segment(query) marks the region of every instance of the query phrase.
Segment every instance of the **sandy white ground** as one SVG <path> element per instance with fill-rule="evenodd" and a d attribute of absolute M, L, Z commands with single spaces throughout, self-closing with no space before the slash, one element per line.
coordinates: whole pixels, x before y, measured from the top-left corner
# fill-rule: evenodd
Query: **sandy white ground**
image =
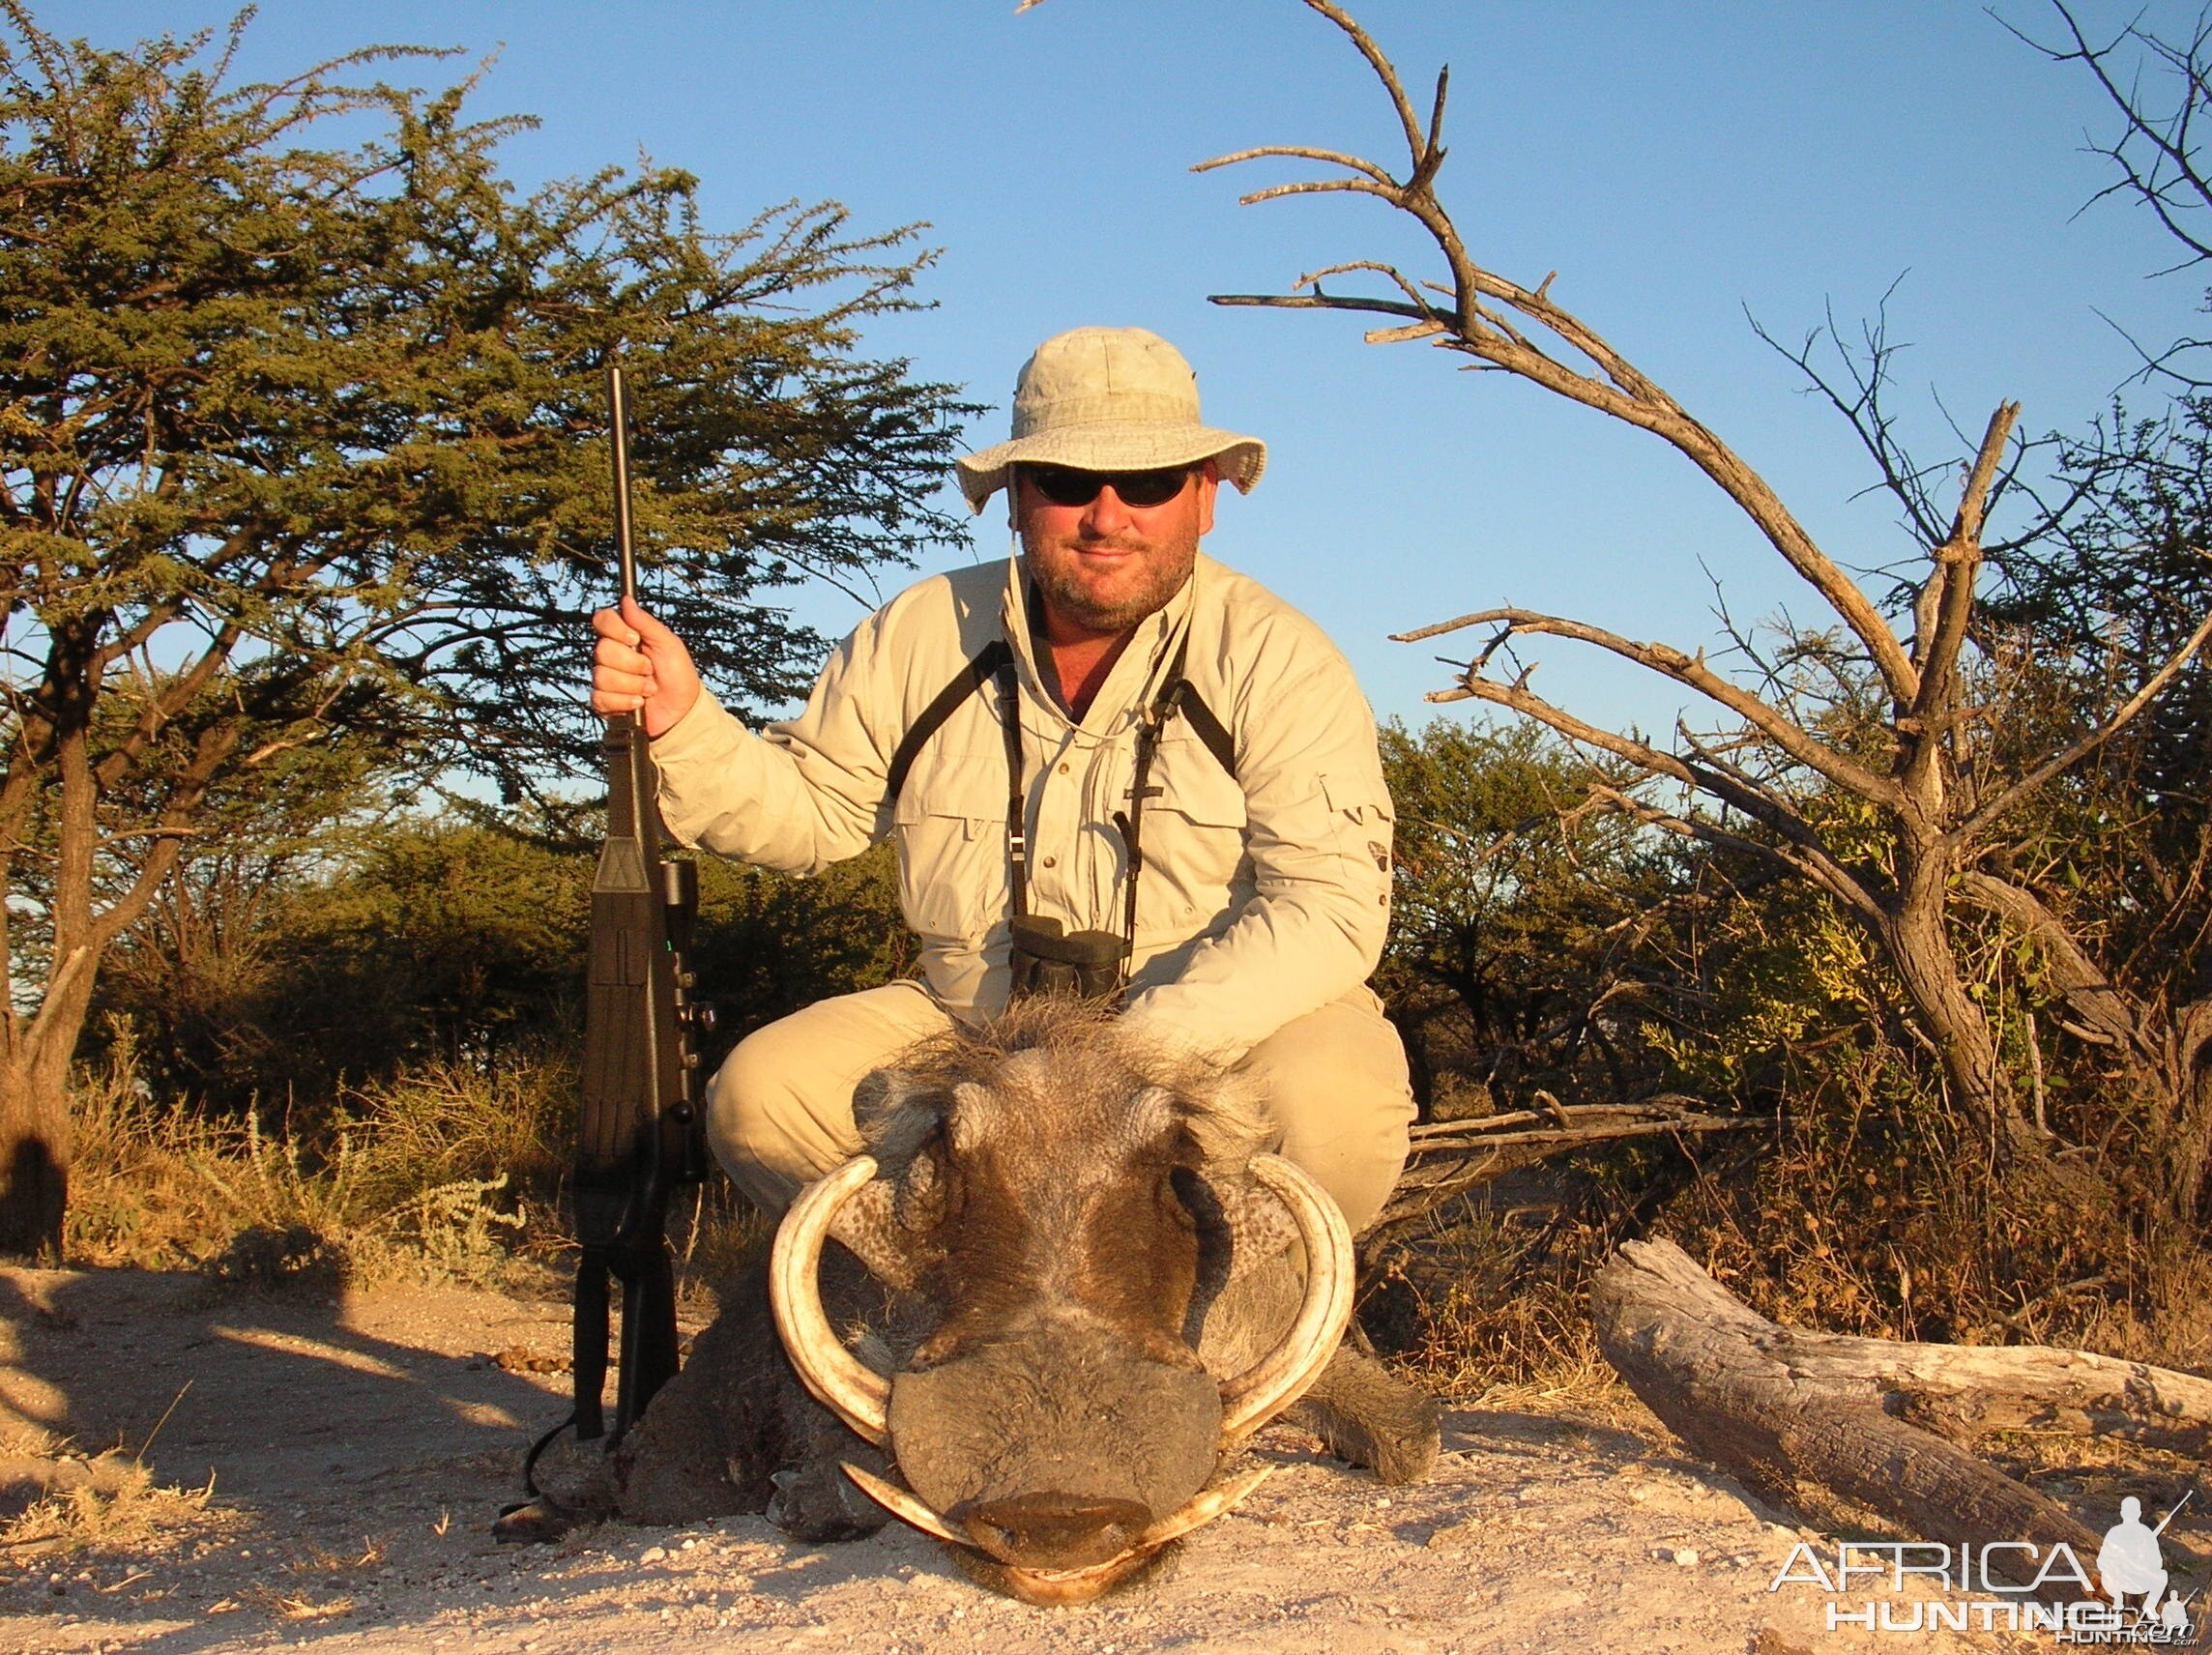
<path fill-rule="evenodd" d="M 1799 1583 L 1769 1589 L 1801 1532 L 1671 1444 L 1658 1427 L 1470 1404 L 1450 1412 L 1439 1475 L 1419 1489 L 1391 1491 L 1321 1458 L 1294 1432 L 1264 1435 L 1254 1454 L 1281 1467 L 1239 1512 L 1206 1529 L 1150 1578 L 1084 1610 L 1033 1610 L 978 1589 L 940 1545 L 893 1525 L 872 1540 L 824 1549 L 794 1544 L 754 1517 L 674 1530 L 597 1527 L 554 1547 L 499 1548 L 486 1531 L 501 1501 L 514 1496 L 520 1445 L 563 1411 L 558 1364 L 568 1344 L 564 1305 L 455 1291 L 393 1287 L 330 1300 L 213 1293 L 193 1277 L 0 1269 L 0 1426 L 68 1431 L 83 1448 L 137 1447 L 167 1411 L 147 1458 L 163 1482 L 214 1486 L 229 1520 L 204 1520 L 161 1549 L 0 1553 L 0 1651 L 123 1651 L 168 1655 L 295 1646 L 346 1655 L 450 1650 L 616 1655 L 644 1650 L 1097 1651 L 1610 1651 L 1794 1655 L 1807 1650 L 1886 1649 L 1904 1655 L 2054 1647 L 2046 1635 L 1827 1631 L 1825 1595 Z M 1892 1618 L 1912 1617 L 1920 1593 L 1894 1597 Z"/>

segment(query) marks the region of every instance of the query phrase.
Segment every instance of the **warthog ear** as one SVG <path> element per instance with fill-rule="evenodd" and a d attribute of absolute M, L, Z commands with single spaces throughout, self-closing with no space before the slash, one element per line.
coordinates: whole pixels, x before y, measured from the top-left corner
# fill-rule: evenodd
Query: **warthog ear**
<path fill-rule="evenodd" d="M 955 1156 L 968 1153 L 992 1137 L 1002 1106 L 998 1097 L 989 1089 L 971 1081 L 962 1081 L 952 1088 L 951 1099 L 945 1115 L 946 1141 Z"/>
<path fill-rule="evenodd" d="M 922 1084 L 907 1072 L 886 1068 L 869 1072 L 856 1085 L 853 1100 L 854 1120 L 866 1147 L 888 1177 L 903 1177 L 908 1168 L 941 1133 L 946 1116 L 944 1092 Z"/>
<path fill-rule="evenodd" d="M 855 1124 L 879 1161 L 899 1159 L 901 1127 L 911 1127 L 906 1118 L 908 1108 L 924 1090 L 913 1075 L 893 1068 L 879 1068 L 864 1075 L 855 1086 L 852 1102 Z M 915 1123 L 924 1127 L 934 1123 L 935 1112 L 924 1109 L 912 1112 L 920 1118 Z"/>
<path fill-rule="evenodd" d="M 855 1121 L 882 1171 L 848 1201 L 831 1224 L 830 1234 L 854 1253 L 877 1279 L 899 1290 L 913 1287 L 932 1255 L 926 1236 L 944 1215 L 945 1186 L 937 1145 L 945 1123 L 938 1094 L 902 1070 L 885 1068 L 872 1071 L 856 1085 L 853 1103 Z"/>
<path fill-rule="evenodd" d="M 1179 1164 L 1200 1156 L 1202 1151 L 1176 1094 L 1163 1087 L 1153 1084 L 1144 1088 L 1128 1102 L 1125 1130 L 1133 1144 L 1170 1143 L 1171 1152 Z"/>

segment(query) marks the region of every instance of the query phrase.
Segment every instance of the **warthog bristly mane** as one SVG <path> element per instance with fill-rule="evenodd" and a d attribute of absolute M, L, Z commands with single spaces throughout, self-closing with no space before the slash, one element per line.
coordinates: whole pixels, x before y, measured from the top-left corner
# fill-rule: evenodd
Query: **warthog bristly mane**
<path fill-rule="evenodd" d="M 1121 1022 L 1107 1007 L 1048 998 L 1019 1002 L 990 1021 L 921 1041 L 861 1082 L 855 1098 L 856 1120 L 868 1151 L 888 1173 L 902 1172 L 933 1130 L 956 1108 L 956 1095 L 963 1085 L 988 1089 L 1000 1085 L 1009 1060 L 1032 1054 L 1034 1065 L 1053 1074 L 1057 1093 L 1122 1101 L 1156 1088 L 1171 1121 L 1188 1132 L 1196 1161 L 1238 1164 L 1267 1146 L 1272 1135 L 1257 1082 L 1200 1054 L 1153 1039 Z"/>

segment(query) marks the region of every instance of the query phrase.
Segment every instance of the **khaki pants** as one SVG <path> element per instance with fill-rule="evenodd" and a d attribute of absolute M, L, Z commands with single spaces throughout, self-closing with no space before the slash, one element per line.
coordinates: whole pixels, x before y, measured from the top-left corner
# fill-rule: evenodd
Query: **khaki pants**
<path fill-rule="evenodd" d="M 852 1095 L 859 1081 L 905 1047 L 952 1027 L 948 1014 L 916 982 L 902 981 L 816 1003 L 752 1033 L 735 1049 L 713 1078 L 709 1094 L 708 1133 L 713 1151 L 728 1175 L 767 1214 L 779 1215 L 803 1184 L 849 1158 L 862 1147 L 852 1118 Z M 1414 1109 L 1403 1047 L 1373 994 L 1363 987 L 1285 1026 L 1247 1055 L 1240 1067 L 1266 1077 L 1268 1112 L 1280 1128 L 1282 1152 L 1311 1174 L 1335 1199 L 1355 1234 L 1380 1212 L 1403 1166 Z"/>

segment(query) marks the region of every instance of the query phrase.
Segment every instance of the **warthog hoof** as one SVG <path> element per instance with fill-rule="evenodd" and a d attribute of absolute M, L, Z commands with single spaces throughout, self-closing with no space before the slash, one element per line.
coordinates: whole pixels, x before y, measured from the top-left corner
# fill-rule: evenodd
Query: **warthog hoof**
<path fill-rule="evenodd" d="M 779 1469 L 771 1475 L 774 1490 L 766 1507 L 766 1520 L 793 1537 L 809 1542 L 832 1542 L 867 1537 L 883 1527 L 888 1516 L 851 1482 L 834 1460 L 812 1460 Z M 860 1459 L 858 1452 L 847 1457 Z"/>

